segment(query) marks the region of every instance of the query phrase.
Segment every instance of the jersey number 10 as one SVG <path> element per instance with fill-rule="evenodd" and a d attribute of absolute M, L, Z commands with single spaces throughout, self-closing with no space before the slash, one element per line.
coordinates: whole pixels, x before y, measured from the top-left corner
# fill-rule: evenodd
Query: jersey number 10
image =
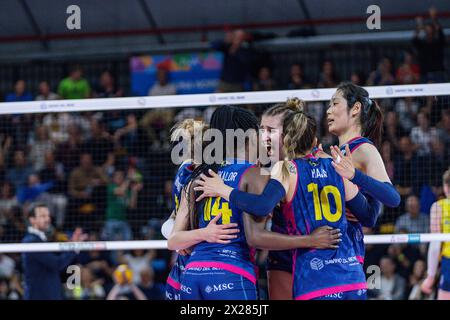
<path fill-rule="evenodd" d="M 320 199 L 319 196 L 319 192 L 318 185 L 314 183 L 310 183 L 307 187 L 308 187 L 308 192 L 313 192 L 313 197 L 315 216 L 315 220 L 321 220 L 324 218 L 329 222 L 337 222 L 342 216 L 342 203 L 341 194 L 338 188 L 331 185 L 327 185 L 323 187 L 320 193 Z M 336 206 L 336 212 L 332 213 L 330 208 L 329 197 L 330 193 L 334 197 L 334 201 Z"/>

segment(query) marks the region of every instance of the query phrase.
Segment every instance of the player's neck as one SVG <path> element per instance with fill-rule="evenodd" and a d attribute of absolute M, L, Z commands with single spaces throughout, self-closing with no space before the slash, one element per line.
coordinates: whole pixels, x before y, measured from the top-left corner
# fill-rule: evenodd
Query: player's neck
<path fill-rule="evenodd" d="M 353 139 L 361 136 L 361 132 L 359 128 L 353 127 L 351 127 L 345 132 L 339 136 L 339 145 L 341 146 L 349 141 Z"/>

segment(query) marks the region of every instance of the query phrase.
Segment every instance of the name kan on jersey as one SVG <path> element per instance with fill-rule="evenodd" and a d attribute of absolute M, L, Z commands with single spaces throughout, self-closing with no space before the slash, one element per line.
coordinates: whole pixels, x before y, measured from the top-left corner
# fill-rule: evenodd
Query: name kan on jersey
<path fill-rule="evenodd" d="M 327 172 L 323 169 L 317 168 L 311 170 L 312 177 L 313 179 L 324 178 L 328 178 Z"/>

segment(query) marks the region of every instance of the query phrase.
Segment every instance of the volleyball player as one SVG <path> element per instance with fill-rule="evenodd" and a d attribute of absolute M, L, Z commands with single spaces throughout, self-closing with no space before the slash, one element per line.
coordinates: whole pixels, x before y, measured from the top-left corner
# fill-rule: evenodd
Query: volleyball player
<path fill-rule="evenodd" d="M 212 171 L 207 171 L 212 177 L 202 176 L 195 189 L 204 192 L 198 200 L 204 197 L 217 196 L 229 200 L 230 204 L 258 216 L 265 216 L 282 200 L 282 210 L 287 223 L 287 228 L 290 234 L 309 234 L 320 226 L 332 226 L 346 232 L 347 222 L 343 212 L 345 208 L 344 198 L 350 207 L 361 213 L 361 219 L 371 208 L 365 197 L 358 191 L 357 187 L 339 176 L 331 164 L 331 159 L 315 158 L 311 153 L 317 141 L 315 120 L 303 113 L 303 106 L 300 102 L 297 111 L 285 118 L 283 123 L 284 147 L 285 153 L 292 161 L 278 162 L 272 171 L 272 177 L 260 195 L 243 192 L 224 184 L 220 177 Z M 365 299 L 366 284 L 363 270 L 357 259 L 350 239 L 345 232 L 338 248 L 322 250 L 296 249 L 294 257 L 294 270 L 293 293 L 295 299 Z"/>
<path fill-rule="evenodd" d="M 167 238 L 168 238 L 172 230 L 177 211 L 179 206 L 182 188 L 183 188 L 196 166 L 193 160 L 194 147 L 196 134 L 203 134 L 207 127 L 202 121 L 196 121 L 193 119 L 186 119 L 176 125 L 172 130 L 171 141 L 178 143 L 190 142 L 190 154 L 179 167 L 174 180 L 172 191 L 172 205 L 175 208 L 167 221 L 163 224 L 161 232 Z M 165 295 L 167 300 L 180 300 L 180 290 L 181 276 L 184 271 L 185 266 L 189 256 L 189 252 L 185 250 L 180 250 L 177 255 L 175 263 L 172 268 L 167 279 Z"/>
<path fill-rule="evenodd" d="M 439 262 L 439 256 L 441 253 L 441 274 L 437 299 L 440 300 L 450 300 L 450 241 L 444 242 L 441 251 L 441 242 L 430 242 L 428 251 L 427 272 L 427 277 L 422 284 L 421 288 L 424 293 L 431 294 L 434 285 L 437 269 Z M 443 174 L 443 187 L 445 198 L 437 201 L 432 206 L 430 212 L 430 231 L 433 233 L 450 233 L 450 168 Z"/>
<path fill-rule="evenodd" d="M 254 242 L 258 247 L 265 246 L 269 249 L 289 249 L 301 247 L 335 248 L 340 239 L 339 230 L 333 230 L 329 227 L 316 229 L 313 234 L 305 236 L 289 236 L 263 230 L 264 222 L 258 224 L 251 220 L 236 208 L 229 207 L 228 202 L 218 198 L 210 198 L 201 206 L 194 208 L 192 212 L 197 212 L 192 218 L 192 229 L 202 228 L 213 217 L 221 217 L 222 223 L 236 221 L 242 230 L 238 238 L 230 237 L 230 241 L 221 245 L 201 242 L 192 235 L 200 230 L 184 231 L 188 226 L 188 211 L 183 197 L 181 207 L 186 210 L 180 212 L 176 220 L 179 224 L 179 228 L 175 227 L 174 233 L 169 240 L 169 248 L 184 248 L 195 245 L 194 253 L 189 261 L 182 283 L 182 291 L 187 292 L 181 297 L 187 299 L 254 299 L 256 290 L 256 274 L 253 262 L 253 250 L 246 244 Z M 197 174 L 201 176 L 211 167 L 218 171 L 231 186 L 243 188 L 248 184 L 243 177 L 252 181 L 250 172 L 254 172 L 256 178 L 268 177 L 260 174 L 259 169 L 247 160 L 255 159 L 256 154 L 250 153 L 247 148 L 245 159 L 230 159 L 222 165 L 200 166 Z M 246 110 L 234 107 L 221 107 L 213 114 L 210 127 L 218 130 L 226 137 L 226 129 L 255 130 L 252 140 L 256 141 L 257 122 L 253 114 Z M 218 289 L 225 281 L 230 281 L 227 288 Z M 183 222 L 181 212 L 186 216 Z M 228 141 L 223 144 L 225 149 Z"/>
<path fill-rule="evenodd" d="M 345 155 L 346 146 L 353 156 L 351 158 L 356 169 L 352 168 L 346 170 L 342 167 L 335 166 L 336 171 L 344 178 L 348 179 L 359 187 L 373 206 L 373 214 L 369 215 L 363 220 L 359 220 L 355 217 L 355 213 L 347 209 L 348 233 L 354 244 L 357 256 L 360 262 L 364 262 L 365 247 L 364 246 L 362 226 L 374 228 L 381 208 L 381 203 L 389 207 L 397 207 L 401 200 L 398 192 L 391 182 L 385 168 L 382 158 L 376 147 L 381 137 L 383 118 L 382 111 L 376 102 L 369 98 L 368 92 L 363 88 L 351 83 L 342 83 L 338 87 L 331 100 L 327 113 L 328 130 L 338 137 L 341 150 Z"/>

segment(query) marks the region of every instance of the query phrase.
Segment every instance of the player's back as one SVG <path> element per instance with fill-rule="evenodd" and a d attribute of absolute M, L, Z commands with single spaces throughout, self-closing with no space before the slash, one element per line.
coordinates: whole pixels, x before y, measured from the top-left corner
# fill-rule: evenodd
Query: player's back
<path fill-rule="evenodd" d="M 323 159 L 310 156 L 294 160 L 298 175 L 296 191 L 291 202 L 283 204 L 283 212 L 287 221 L 290 233 L 307 235 L 319 227 L 327 225 L 341 230 L 342 240 L 338 249 L 313 250 L 309 249 L 296 249 L 294 259 L 294 298 L 299 299 L 310 299 L 338 292 L 362 289 L 366 288 L 364 272 L 356 257 L 354 249 L 346 230 L 348 225 L 344 214 L 345 210 L 345 193 L 343 180 L 336 172 L 331 164 L 331 159 Z"/>
<path fill-rule="evenodd" d="M 214 217 L 221 213 L 222 215 L 218 222 L 220 224 L 237 223 L 240 230 L 237 238 L 231 240 L 229 244 L 223 244 L 203 242 L 196 245 L 191 255 L 188 266 L 213 267 L 221 268 L 232 272 L 239 273 L 255 282 L 255 274 L 254 265 L 252 262 L 252 251 L 249 247 L 246 240 L 243 222 L 243 211 L 229 204 L 230 203 L 221 197 L 207 198 L 202 205 L 198 207 L 199 228 L 205 228 Z M 239 188 L 239 184 L 242 177 L 246 171 L 254 165 L 240 160 L 240 162 L 231 164 L 227 162 L 222 165 L 218 171 L 225 184 L 233 188 Z"/>
<path fill-rule="evenodd" d="M 442 233 L 450 233 L 450 198 L 445 198 L 447 199 L 442 199 L 437 202 L 442 211 L 441 226 Z M 442 252 L 442 256 L 445 258 L 450 259 L 450 241 L 448 241 L 443 243 Z"/>

